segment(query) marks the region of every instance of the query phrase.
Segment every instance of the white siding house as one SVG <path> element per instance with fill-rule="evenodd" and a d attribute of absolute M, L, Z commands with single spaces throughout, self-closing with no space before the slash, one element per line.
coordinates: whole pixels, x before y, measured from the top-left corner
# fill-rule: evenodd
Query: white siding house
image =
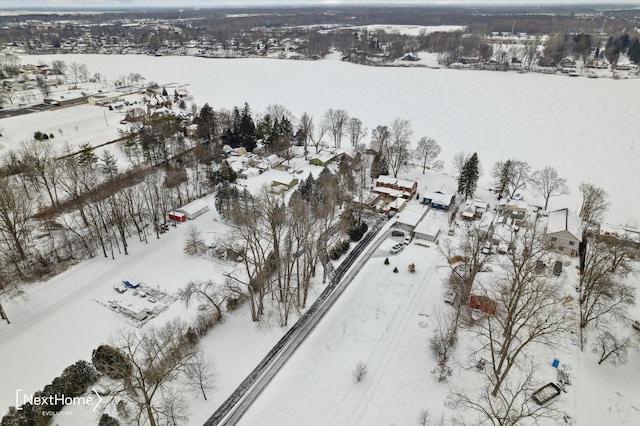
<path fill-rule="evenodd" d="M 177 210 L 177 212 L 184 213 L 187 219 L 192 220 L 201 215 L 209 210 L 209 206 L 205 201 L 201 200 L 195 200 L 190 203 L 184 206 Z"/>
<path fill-rule="evenodd" d="M 549 213 L 546 235 L 552 250 L 575 257 L 578 253 L 578 247 L 582 239 L 582 233 L 581 218 L 566 208 L 558 210 Z"/>

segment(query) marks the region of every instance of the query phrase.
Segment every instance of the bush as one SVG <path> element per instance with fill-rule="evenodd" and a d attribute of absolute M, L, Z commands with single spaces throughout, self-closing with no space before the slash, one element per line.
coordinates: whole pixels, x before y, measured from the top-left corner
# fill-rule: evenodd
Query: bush
<path fill-rule="evenodd" d="M 130 375 L 132 367 L 130 362 L 122 352 L 118 348 L 108 345 L 102 345 L 92 352 L 92 363 L 98 371 L 114 379 L 122 379 Z"/>
<path fill-rule="evenodd" d="M 348 234 L 351 240 L 351 241 L 356 242 L 360 240 L 366 232 L 368 230 L 368 226 L 365 222 L 361 222 L 360 225 L 355 224 L 349 229 Z"/>
<path fill-rule="evenodd" d="M 42 140 L 43 134 L 41 131 L 36 131 L 34 134 L 34 139 L 37 140 Z"/>
<path fill-rule="evenodd" d="M 103 413 L 99 420 L 98 426 L 119 426 L 120 424 L 118 420 L 112 417 L 105 413 L 104 415 Z"/>
<path fill-rule="evenodd" d="M 389 257 L 385 258 L 384 264 L 386 265 L 390 265 L 388 264 L 390 263 L 388 258 Z"/>
<path fill-rule="evenodd" d="M 350 240 L 348 239 L 344 239 L 333 246 L 333 247 L 329 252 L 329 256 L 331 260 L 336 260 L 345 253 L 349 248 L 350 244 Z"/>
<path fill-rule="evenodd" d="M 366 376 L 368 371 L 368 369 L 366 365 L 363 361 L 360 361 L 357 365 L 353 371 L 354 378 L 357 383 L 361 382 Z"/>
<path fill-rule="evenodd" d="M 394 273 L 398 273 L 398 268 L 396 267 L 394 267 L 393 271 Z"/>

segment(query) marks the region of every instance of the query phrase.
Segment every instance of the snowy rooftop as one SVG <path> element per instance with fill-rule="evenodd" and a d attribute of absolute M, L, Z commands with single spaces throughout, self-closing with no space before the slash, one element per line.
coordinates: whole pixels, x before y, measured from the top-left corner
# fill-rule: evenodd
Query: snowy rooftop
<path fill-rule="evenodd" d="M 564 209 L 556 210 L 549 213 L 547 228 L 547 234 L 551 234 L 564 231 L 568 231 L 581 242 L 582 236 L 582 231 L 581 220 L 577 215 L 565 208 Z"/>
<path fill-rule="evenodd" d="M 204 209 L 208 209 L 208 205 L 204 200 L 200 199 L 196 200 L 195 200 L 180 208 L 178 211 L 183 212 L 186 214 L 193 214 L 198 212 Z"/>
<path fill-rule="evenodd" d="M 397 222 L 408 225 L 414 227 L 419 223 L 425 213 L 428 211 L 426 206 L 421 204 L 415 203 L 407 203 L 401 212 L 396 216 Z"/>
<path fill-rule="evenodd" d="M 412 188 L 416 182 L 407 180 L 395 178 L 390 176 L 382 175 L 378 177 L 376 184 L 379 185 L 394 185 L 401 188 Z"/>

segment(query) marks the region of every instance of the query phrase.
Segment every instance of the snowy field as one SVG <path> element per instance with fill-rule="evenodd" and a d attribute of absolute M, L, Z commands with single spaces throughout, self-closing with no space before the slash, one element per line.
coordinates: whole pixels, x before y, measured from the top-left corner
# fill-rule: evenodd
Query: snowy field
<path fill-rule="evenodd" d="M 288 61 L 265 59 L 212 59 L 188 57 L 168 57 L 101 55 L 65 55 L 61 56 L 23 56 L 23 63 L 49 63 L 55 59 L 87 64 L 91 72 L 99 71 L 109 79 L 138 72 L 147 79 L 161 84 L 175 82 L 189 84 L 197 106 L 208 102 L 215 108 L 228 108 L 248 102 L 256 114 L 265 111 L 268 105 L 277 103 L 285 106 L 298 117 L 306 110 L 318 121 L 328 108 L 340 108 L 361 119 L 367 128 L 389 123 L 396 117 L 410 119 L 416 140 L 423 135 L 435 138 L 442 147 L 441 157 L 448 167 L 454 154 L 460 151 L 477 151 L 485 170 L 480 186 L 488 186 L 487 174 L 496 160 L 511 158 L 526 160 L 536 169 L 553 164 L 567 180 L 573 193 L 565 197 L 551 198 L 550 208 L 579 208 L 578 185 L 582 182 L 592 182 L 604 188 L 611 196 L 612 208 L 607 217 L 607 221 L 618 224 L 640 219 L 640 197 L 636 196 L 633 182 L 640 180 L 637 165 L 640 161 L 640 135 L 637 124 L 640 120 L 637 96 L 640 91 L 640 79 L 626 80 L 572 78 L 551 75 L 413 68 L 381 68 L 361 66 L 330 59 L 318 61 Z"/>

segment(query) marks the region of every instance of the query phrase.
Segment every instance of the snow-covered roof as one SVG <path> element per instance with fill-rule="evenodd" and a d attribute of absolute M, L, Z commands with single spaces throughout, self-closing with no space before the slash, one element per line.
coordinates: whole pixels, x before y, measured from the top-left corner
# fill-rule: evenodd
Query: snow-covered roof
<path fill-rule="evenodd" d="M 374 188 L 374 192 L 385 194 L 391 197 L 400 198 L 404 196 L 409 196 L 410 194 L 406 192 L 391 188 L 380 186 Z"/>
<path fill-rule="evenodd" d="M 513 211 L 526 211 L 527 207 L 527 203 L 523 201 L 519 200 L 514 200 L 512 199 L 507 202 L 505 206 L 505 209 Z"/>
<path fill-rule="evenodd" d="M 421 204 L 415 203 L 407 203 L 403 209 L 400 215 L 396 216 L 397 222 L 413 227 L 417 226 L 417 225 L 428 210 L 426 206 Z"/>
<path fill-rule="evenodd" d="M 204 201 L 200 199 L 196 200 L 195 200 L 180 208 L 178 211 L 189 215 L 190 214 L 194 214 L 203 210 L 207 210 L 209 208 L 207 203 Z"/>
<path fill-rule="evenodd" d="M 386 185 L 393 185 L 400 188 L 413 188 L 416 182 L 407 180 L 395 178 L 387 175 L 382 175 L 377 178 L 376 184 L 377 186 Z"/>
<path fill-rule="evenodd" d="M 423 194 L 423 198 L 430 199 L 432 203 L 444 206 L 448 206 L 451 204 L 452 198 L 455 194 L 451 193 L 447 193 L 439 190 L 435 192 L 427 192 Z"/>
<path fill-rule="evenodd" d="M 294 175 L 285 173 L 274 173 L 272 179 L 273 183 L 278 184 L 282 184 L 287 186 L 291 186 L 296 178 Z"/>
<path fill-rule="evenodd" d="M 552 211 L 549 214 L 547 225 L 547 234 L 551 234 L 560 232 L 567 231 L 578 240 L 581 241 L 582 237 L 582 229 L 580 217 L 566 208 L 558 210 Z"/>
<path fill-rule="evenodd" d="M 437 236 L 440 231 L 440 227 L 438 224 L 434 223 L 427 218 L 422 219 L 414 229 L 415 234 L 419 234 L 433 237 Z"/>

